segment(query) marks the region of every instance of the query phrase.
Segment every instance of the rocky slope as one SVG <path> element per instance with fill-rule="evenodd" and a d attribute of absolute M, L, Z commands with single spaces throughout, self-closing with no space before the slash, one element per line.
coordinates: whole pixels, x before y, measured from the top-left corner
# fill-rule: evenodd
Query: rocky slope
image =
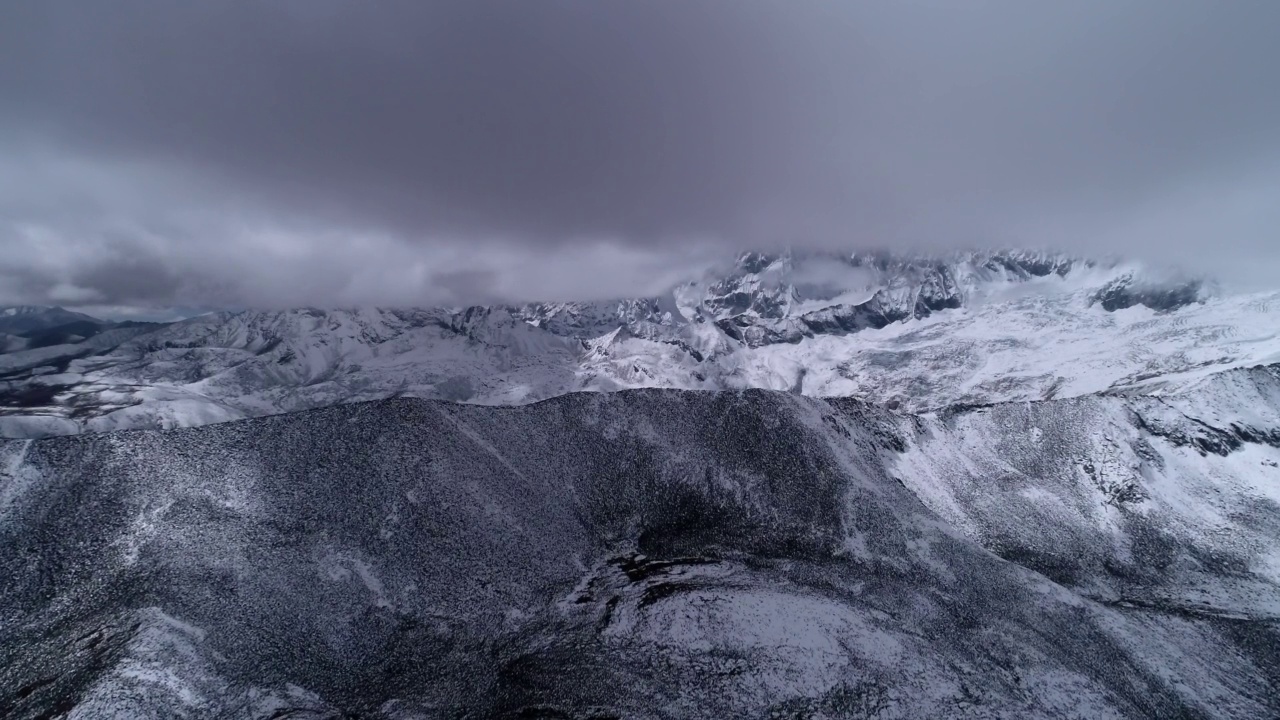
<path fill-rule="evenodd" d="M 218 313 L 164 326 L 116 328 L 79 342 L 0 354 L 0 436 L 27 437 L 116 429 L 184 426 L 391 396 L 436 398 L 484 404 L 519 404 L 576 391 L 655 387 L 701 389 L 766 388 L 824 397 L 856 397 L 918 411 L 951 405 L 1079 396 L 1102 392 L 1174 392 L 1219 371 L 1280 361 L 1280 293 L 1241 296 L 1219 294 L 1197 279 L 1159 278 L 1132 266 L 1036 253 L 1010 252 L 903 258 L 882 254 L 744 254 L 734 266 L 680 286 L 660 298 L 459 309 L 380 309 Z"/>
<path fill-rule="evenodd" d="M 1097 396 L 903 414 L 848 399 L 814 399 L 776 392 L 637 391 L 570 395 L 509 409 L 398 398 L 173 431 L 93 434 L 0 444 L 0 715 L 6 717 L 485 718 L 1271 718 L 1280 712 L 1280 370 L 1263 368 L 1219 374 L 1173 399 Z"/>

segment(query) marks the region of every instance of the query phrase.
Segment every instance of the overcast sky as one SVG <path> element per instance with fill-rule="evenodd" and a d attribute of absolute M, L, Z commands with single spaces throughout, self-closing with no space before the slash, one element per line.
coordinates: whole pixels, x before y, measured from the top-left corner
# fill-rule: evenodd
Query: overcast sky
<path fill-rule="evenodd" d="M 656 291 L 696 265 L 738 249 L 780 246 L 926 248 L 1025 246 L 1134 255 L 1245 283 L 1280 285 L 1280 3 L 1273 0 L 627 0 L 271 0 L 234 2 L 6 0 L 0 14 L 0 300 L 82 305 L 173 306 L 421 304 L 630 295 Z"/>

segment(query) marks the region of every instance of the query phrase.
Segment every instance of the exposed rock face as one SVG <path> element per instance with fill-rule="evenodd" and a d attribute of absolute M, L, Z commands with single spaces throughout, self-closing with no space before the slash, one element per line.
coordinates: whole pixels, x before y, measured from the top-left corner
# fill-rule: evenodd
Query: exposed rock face
<path fill-rule="evenodd" d="M 510 409 L 397 399 L 165 432 L 110 433 L 0 444 L 0 715 L 7 717 L 488 718 L 990 718 L 1271 718 L 1280 714 L 1280 567 L 1280 449 L 1268 441 L 1280 427 L 1277 370 L 1227 372 L 1175 399 L 1098 397 L 962 408 L 912 417 L 850 400 L 821 400 L 782 393 L 649 391 L 570 395 Z"/>
<path fill-rule="evenodd" d="M 1021 281 L 1057 272 L 1065 276 L 1078 261 L 1064 256 L 1011 252 L 1007 253 L 964 253 L 942 259 L 900 257 L 882 253 L 854 254 L 849 256 L 812 254 L 777 256 L 746 254 L 739 262 L 735 272 L 709 287 L 701 306 L 715 318 L 718 326 L 735 339 L 751 347 L 794 341 L 818 335 L 842 335 L 869 329 L 879 329 L 896 322 L 929 317 L 934 312 L 963 307 L 967 294 L 966 287 L 993 280 Z M 852 303 L 826 302 L 857 287 L 811 281 L 812 276 L 830 275 L 841 266 L 864 271 L 869 298 Z M 820 305 L 819 309 L 803 311 L 805 305 Z M 826 265 L 825 272 L 814 268 Z"/>
<path fill-rule="evenodd" d="M 1203 282 L 1197 279 L 1155 283 L 1144 283 L 1135 279 L 1132 274 L 1127 274 L 1108 283 L 1094 294 L 1091 300 L 1100 304 L 1106 310 L 1110 312 L 1139 305 L 1161 312 L 1169 312 L 1197 302 L 1202 302 Z"/>

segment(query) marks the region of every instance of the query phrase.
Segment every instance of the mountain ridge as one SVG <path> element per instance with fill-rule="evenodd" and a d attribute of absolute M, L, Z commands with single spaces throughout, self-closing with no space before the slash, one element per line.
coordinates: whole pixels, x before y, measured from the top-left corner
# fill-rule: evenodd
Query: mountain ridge
<path fill-rule="evenodd" d="M 0 642 L 0 706 L 14 718 L 35 718 L 62 699 L 64 713 L 142 716 L 179 709 L 191 715 L 326 718 L 349 714 L 398 720 L 420 717 L 957 717 L 1272 717 L 1280 706 L 1280 659 L 1276 655 L 1280 498 L 1275 491 L 1280 448 L 1247 440 L 1224 456 L 1178 440 L 1199 427 L 1148 398 L 1084 397 L 914 417 L 849 398 L 820 399 L 758 389 L 712 392 L 642 389 L 611 393 L 576 393 L 509 408 L 399 397 L 212 425 L 0 443 L 0 561 L 12 574 L 0 590 L 10 631 Z M 1280 370 L 1233 375 L 1235 390 L 1275 398 Z M 1201 411 L 1239 422 L 1239 403 L 1215 387 L 1194 398 Z M 73 501 L 84 513 L 51 512 Z"/>
<path fill-rule="evenodd" d="M 657 298 L 461 308 L 247 311 L 215 313 L 157 327 L 121 328 L 77 344 L 0 354 L 0 435 L 27 436 L 129 427 L 184 425 L 399 394 L 493 404 L 522 403 L 572 391 L 643 387 L 721 388 L 764 387 L 821 396 L 857 396 L 918 410 L 952 404 L 1092 393 L 1146 385 L 1280 359 L 1272 323 L 1280 319 L 1275 294 L 1224 296 L 1203 279 L 1145 274 L 1128 263 L 1091 261 L 1053 253 L 972 253 L 933 257 L 832 253 L 742 254 L 731 272 L 718 271 Z M 49 396 L 44 405 L 22 399 Z"/>

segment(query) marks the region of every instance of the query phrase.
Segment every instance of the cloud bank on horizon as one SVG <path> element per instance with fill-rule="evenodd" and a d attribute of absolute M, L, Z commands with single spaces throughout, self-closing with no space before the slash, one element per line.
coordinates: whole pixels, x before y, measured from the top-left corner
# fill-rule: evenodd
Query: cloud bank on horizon
<path fill-rule="evenodd" d="M 1280 267 L 1280 45 L 1280 4 L 1266 0 L 1093 0 L 1048 4 L 1013 0 L 862 2 L 811 0 L 435 0 L 252 0 L 236 3 L 178 3 L 161 0 L 20 0 L 0 5 L 0 293 L 0 301 L 145 307 L 424 304 L 636 295 L 657 291 L 684 269 L 746 247 L 943 249 L 986 245 L 1052 247 L 1083 253 L 1124 253 L 1250 284 L 1272 284 Z"/>

